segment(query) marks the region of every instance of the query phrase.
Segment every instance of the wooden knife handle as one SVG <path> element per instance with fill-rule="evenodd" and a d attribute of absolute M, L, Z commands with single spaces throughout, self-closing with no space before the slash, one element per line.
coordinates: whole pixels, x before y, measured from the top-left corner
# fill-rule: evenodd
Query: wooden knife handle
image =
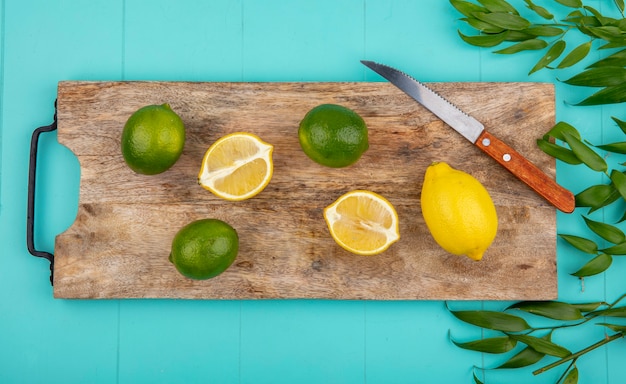
<path fill-rule="evenodd" d="M 474 144 L 478 147 L 517 177 L 558 209 L 566 213 L 571 213 L 575 208 L 575 199 L 573 193 L 558 184 L 551 178 L 516 151 L 506 144 L 486 131 L 483 131 Z"/>

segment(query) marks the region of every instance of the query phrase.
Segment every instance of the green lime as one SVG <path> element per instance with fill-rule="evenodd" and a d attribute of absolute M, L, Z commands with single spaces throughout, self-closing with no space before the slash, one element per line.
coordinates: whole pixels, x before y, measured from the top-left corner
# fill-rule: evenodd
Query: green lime
<path fill-rule="evenodd" d="M 121 143 L 122 154 L 127 165 L 134 171 L 141 174 L 152 175 L 164 172 L 172 166 L 178 160 L 182 153 L 185 141 L 185 129 L 182 119 L 166 104 L 161 105 L 151 105 L 143 107 L 133 113 L 127 121 L 122 132 Z"/>
<path fill-rule="evenodd" d="M 173 239 L 169 259 L 180 273 L 188 278 L 200 280 L 212 278 L 224 272 L 233 262 L 237 256 L 239 243 L 237 232 L 229 224 L 217 219 L 202 219 L 190 223 L 180 229 Z"/>
<path fill-rule="evenodd" d="M 367 126 L 359 114 L 348 108 L 333 104 L 322 104 L 310 110 L 301 121 L 298 132 L 300 144 L 306 155 L 319 164 L 336 168 L 348 166 L 356 162 L 369 147 Z"/>

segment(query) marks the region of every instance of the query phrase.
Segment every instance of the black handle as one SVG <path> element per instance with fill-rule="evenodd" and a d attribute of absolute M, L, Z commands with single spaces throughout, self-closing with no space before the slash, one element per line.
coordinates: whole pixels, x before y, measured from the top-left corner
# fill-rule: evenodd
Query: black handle
<path fill-rule="evenodd" d="M 28 190 L 27 224 L 26 239 L 28 251 L 34 256 L 47 259 L 50 263 L 50 283 L 53 284 L 54 259 L 54 255 L 48 252 L 36 250 L 34 244 L 34 227 L 35 205 L 36 170 L 37 154 L 39 135 L 44 132 L 49 132 L 57 129 L 56 103 L 55 104 L 55 113 L 53 123 L 47 126 L 43 126 L 36 129 L 33 133 L 31 138 L 29 171 Z"/>

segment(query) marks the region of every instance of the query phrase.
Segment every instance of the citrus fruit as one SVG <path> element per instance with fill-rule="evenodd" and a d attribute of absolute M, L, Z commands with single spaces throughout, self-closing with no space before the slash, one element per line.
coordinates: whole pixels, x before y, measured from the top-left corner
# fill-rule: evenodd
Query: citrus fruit
<path fill-rule="evenodd" d="M 322 165 L 336 168 L 348 166 L 356 162 L 369 147 L 367 126 L 359 114 L 348 108 L 333 104 L 322 104 L 310 110 L 300 122 L 298 133 L 300 145 L 305 154 L 314 161 Z"/>
<path fill-rule="evenodd" d="M 480 260 L 495 238 L 498 226 L 498 220 L 494 204 L 488 192 L 482 184 L 472 176 L 462 171 L 454 169 L 444 162 L 434 162 L 427 168 L 421 194 L 421 207 L 423 216 L 428 228 L 434 239 L 444 250 L 456 255 L 465 255 L 474 260 Z"/>
<path fill-rule="evenodd" d="M 343 195 L 330 205 L 324 209 L 324 216 L 332 237 L 341 247 L 350 252 L 360 255 L 375 255 L 384 251 L 400 238 L 397 212 L 391 203 L 380 195 L 370 191 L 362 190 L 354 190 Z"/>
<path fill-rule="evenodd" d="M 238 132 L 224 136 L 211 145 L 204 156 L 198 178 L 199 184 L 216 195 L 227 200 L 236 201 L 247 199 L 256 195 L 266 187 L 272 178 L 273 170 L 273 163 L 272 158 L 273 146 L 261 140 L 258 136 L 244 132 Z"/>
<path fill-rule="evenodd" d="M 233 262 L 237 256 L 239 243 L 237 232 L 229 224 L 217 219 L 202 219 L 191 222 L 178 231 L 173 240 L 169 259 L 180 273 L 189 278 L 199 280 L 212 278 L 224 272 Z"/>
<path fill-rule="evenodd" d="M 160 105 L 149 105 L 141 108 L 132 114 L 127 121 L 122 132 L 121 143 L 122 154 L 127 165 L 134 171 L 141 174 L 152 175 L 164 172 L 176 163 L 182 153 L 185 142 L 185 129 L 182 119 L 166 104 Z"/>

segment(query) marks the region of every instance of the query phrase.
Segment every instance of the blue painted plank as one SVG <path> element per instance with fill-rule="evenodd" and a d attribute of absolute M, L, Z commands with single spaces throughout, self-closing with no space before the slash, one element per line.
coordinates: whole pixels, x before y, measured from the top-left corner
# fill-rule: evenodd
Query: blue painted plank
<path fill-rule="evenodd" d="M 470 382 L 472 367 L 482 365 L 482 354 L 461 349 L 454 346 L 450 338 L 460 341 L 466 341 L 480 339 L 481 333 L 479 329 L 464 323 L 450 315 L 443 302 L 438 301 L 408 302 L 368 302 L 366 308 L 366 383 L 381 383 L 452 382 Z M 467 303 L 455 302 L 449 304 L 453 310 L 469 309 Z"/>
<path fill-rule="evenodd" d="M 49 273 L 47 261 L 29 256 L 25 247 L 27 171 L 30 135 L 35 128 L 52 122 L 57 81 L 64 79 L 89 79 L 118 78 L 121 67 L 119 44 L 122 35 L 117 23 L 121 18 L 121 2 L 99 1 L 84 3 L 57 1 L 32 1 L 26 2 L 7 0 L 3 2 L 3 56 L 2 111 L 2 178 L 0 198 L 0 231 L 2 237 L 0 253 L 0 383 L 36 382 L 79 382 L 108 383 L 116 381 L 118 316 L 118 303 L 114 301 L 96 302 L 74 302 L 54 300 L 48 278 Z M 56 134 L 50 133 L 41 139 L 36 222 L 36 244 L 39 249 L 53 251 L 54 236 L 70 224 L 76 211 L 79 169 L 76 158 L 56 142 Z"/>
<path fill-rule="evenodd" d="M 245 81 L 353 81 L 362 79 L 363 70 L 359 60 L 364 57 L 364 8 L 362 0 L 351 0 L 339 2 L 331 0 L 315 1 L 288 1 L 273 0 L 260 2 L 256 1 L 245 2 L 243 10 L 243 77 Z"/>
<path fill-rule="evenodd" d="M 242 59 L 242 1 L 214 1 L 210 2 L 194 1 L 181 2 L 163 1 L 151 1 L 148 7 L 146 1 L 126 0 L 124 10 L 124 38 L 123 42 L 124 80 L 212 81 L 240 81 L 242 77 L 241 63 Z"/>
<path fill-rule="evenodd" d="M 199 301 L 155 300 L 148 301 L 129 300 L 121 302 L 119 334 L 119 364 L 118 383 L 137 383 L 141 382 L 158 383 L 239 383 L 241 337 L 240 332 L 241 303 L 236 301 L 213 302 Z"/>
<path fill-rule="evenodd" d="M 399 1 L 371 0 L 366 2 L 366 59 L 376 61 L 380 61 L 404 71 L 424 82 L 457 81 L 477 81 L 480 72 L 479 50 L 464 44 L 457 36 L 454 10 L 447 1 L 435 0 L 418 1 L 404 0 Z M 380 77 L 370 71 L 366 71 L 366 79 L 372 81 L 380 81 Z"/>
<path fill-rule="evenodd" d="M 364 303 L 359 301 L 295 300 L 288 301 L 272 300 L 270 301 L 247 301 L 242 303 L 241 340 L 241 383 L 259 384 L 266 383 L 365 383 L 365 341 L 366 337 Z"/>

